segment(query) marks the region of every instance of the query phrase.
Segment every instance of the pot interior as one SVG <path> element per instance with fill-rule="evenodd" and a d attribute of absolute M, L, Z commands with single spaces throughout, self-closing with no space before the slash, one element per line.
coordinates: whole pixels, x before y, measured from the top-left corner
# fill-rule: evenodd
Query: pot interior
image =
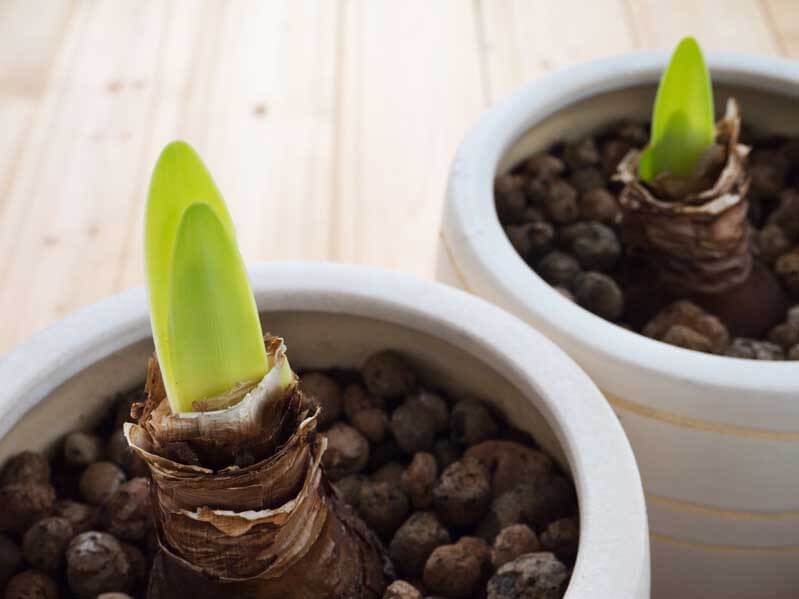
<path fill-rule="evenodd" d="M 552 430 L 535 407 L 533 399 L 526 396 L 488 364 L 494 355 L 481 360 L 443 339 L 399 325 L 366 317 L 318 312 L 283 311 L 270 313 L 262 319 L 264 330 L 285 338 L 291 363 L 295 369 L 359 368 L 370 354 L 383 349 L 392 349 L 401 352 L 421 375 L 423 384 L 445 391 L 453 398 L 475 397 L 494 404 L 513 425 L 531 434 L 542 448 L 555 458 L 566 472 L 570 471 L 565 454 Z M 110 407 L 115 394 L 143 384 L 147 361 L 153 351 L 152 341 L 147 337 L 97 362 L 65 381 L 28 411 L 0 441 L 0 464 L 13 454 L 26 449 L 50 450 L 62 436 L 74 430 L 90 430 Z"/>
<path fill-rule="evenodd" d="M 657 84 L 646 84 L 594 95 L 571 104 L 535 124 L 512 143 L 501 158 L 497 168 L 497 174 L 505 174 L 523 160 L 534 154 L 545 150 L 558 141 L 571 141 L 600 131 L 618 121 L 629 120 L 641 122 L 650 120 Z M 726 103 L 729 98 L 736 98 L 741 109 L 742 122 L 761 134 L 799 135 L 799 121 L 796 117 L 797 96 L 782 94 L 762 87 L 714 82 L 714 95 L 717 117 L 724 113 Z"/>

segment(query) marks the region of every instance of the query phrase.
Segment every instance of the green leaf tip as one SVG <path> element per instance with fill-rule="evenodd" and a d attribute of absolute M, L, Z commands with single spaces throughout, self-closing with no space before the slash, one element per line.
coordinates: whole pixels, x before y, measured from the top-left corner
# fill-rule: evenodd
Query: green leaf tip
<path fill-rule="evenodd" d="M 639 177 L 649 183 L 659 174 L 665 172 L 684 177 L 692 174 L 702 153 L 715 142 L 715 130 L 713 93 L 711 79 L 700 46 L 693 37 L 686 37 L 678 44 L 660 81 L 654 105 L 650 141 L 640 156 L 638 171 Z"/>
<path fill-rule="evenodd" d="M 259 380 L 269 369 L 257 308 L 236 243 L 234 227 L 224 202 L 210 175 L 195 151 L 185 142 L 173 142 L 164 149 L 156 164 L 149 189 L 145 229 L 145 257 L 152 329 L 163 379 L 173 413 L 192 411 L 194 402 L 220 394 L 240 383 Z"/>
<path fill-rule="evenodd" d="M 186 209 L 178 227 L 173 257 L 168 297 L 168 326 L 171 343 L 171 361 L 174 377 L 174 406 L 179 411 L 191 410 L 192 402 L 224 393 L 239 383 L 259 380 L 267 371 L 267 358 L 256 306 L 238 249 L 212 208 L 208 204 L 194 203 Z"/>

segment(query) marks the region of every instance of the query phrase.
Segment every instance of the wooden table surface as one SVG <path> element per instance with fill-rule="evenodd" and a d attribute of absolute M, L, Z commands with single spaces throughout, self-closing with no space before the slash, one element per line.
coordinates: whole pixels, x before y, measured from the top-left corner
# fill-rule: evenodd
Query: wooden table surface
<path fill-rule="evenodd" d="M 485 108 L 519 86 L 554 68 L 639 48 L 670 48 L 683 34 L 695 34 L 705 48 L 799 57 L 799 0 L 450 0 L 342 1 L 0 0 L 0 314 L 0 354 L 64 314 L 143 281 L 142 220 L 149 174 L 162 146 L 177 137 L 191 142 L 204 157 L 231 207 L 245 260 L 314 259 L 366 263 L 433 278 L 438 230 L 448 167 L 460 139 Z"/>

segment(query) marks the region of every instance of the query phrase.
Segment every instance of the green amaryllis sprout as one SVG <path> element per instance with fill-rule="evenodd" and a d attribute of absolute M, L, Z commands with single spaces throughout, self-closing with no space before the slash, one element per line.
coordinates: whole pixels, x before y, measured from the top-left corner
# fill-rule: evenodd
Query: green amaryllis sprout
<path fill-rule="evenodd" d="M 322 463 L 328 441 L 316 431 L 319 407 L 299 389 L 299 379 L 291 370 L 282 338 L 263 338 L 256 305 L 235 240 L 234 228 L 222 198 L 197 154 L 183 142 L 168 145 L 159 159 L 152 178 L 146 217 L 146 263 L 153 332 L 159 359 L 148 362 L 146 404 L 123 429 L 131 449 L 150 467 L 152 511 L 160 532 L 147 592 L 148 599 L 183 597 L 214 599 L 221 597 L 324 599 L 331 597 L 380 599 L 387 584 L 386 556 L 377 539 L 342 501 L 326 477 Z"/>
<path fill-rule="evenodd" d="M 762 337 L 784 317 L 786 300 L 783 290 L 772 273 L 756 260 L 749 227 L 747 194 L 750 178 L 745 161 L 750 148 L 740 143 L 741 117 L 736 99 L 728 98 L 725 112 L 715 124 L 712 84 L 700 49 L 694 38 L 684 38 L 677 47 L 659 85 L 654 110 L 650 143 L 641 154 L 632 150 L 618 165 L 618 180 L 625 184 L 618 200 L 623 214 L 622 226 L 626 249 L 648 264 L 653 282 L 651 300 L 653 307 L 662 295 L 684 297 L 700 305 L 724 322 L 732 335 L 740 337 Z"/>
<path fill-rule="evenodd" d="M 152 329 L 160 367 L 172 413 L 195 411 L 198 402 L 221 394 L 238 385 L 258 381 L 267 373 L 269 366 L 257 309 L 237 245 L 233 225 L 221 195 L 196 152 L 187 143 L 175 142 L 165 148 L 156 165 L 150 185 L 145 226 L 145 254 Z"/>
<path fill-rule="evenodd" d="M 677 176 L 686 177 L 692 175 L 702 153 L 714 143 L 715 131 L 713 94 L 710 76 L 700 47 L 694 38 L 686 37 L 679 43 L 659 84 L 653 112 L 650 142 L 641 155 L 638 167 L 638 176 L 649 183 L 660 173 L 670 173 Z"/>

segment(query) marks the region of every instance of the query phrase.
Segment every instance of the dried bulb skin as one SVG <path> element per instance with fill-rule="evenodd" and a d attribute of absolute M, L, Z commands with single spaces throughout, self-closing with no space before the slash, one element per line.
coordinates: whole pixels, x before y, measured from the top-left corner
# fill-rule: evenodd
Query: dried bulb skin
<path fill-rule="evenodd" d="M 704 174 L 700 165 L 693 180 L 669 179 L 667 172 L 657 176 L 651 185 L 646 185 L 637 177 L 638 152 L 630 152 L 618 167 L 618 178 L 626 185 L 620 197 L 620 202 L 624 216 L 624 236 L 627 247 L 648 257 L 670 290 L 677 292 L 711 294 L 720 293 L 743 282 L 748 276 L 752 266 L 747 220 L 748 202 L 746 198 L 749 182 L 744 163 L 748 148 L 737 144 L 740 124 L 737 106 L 732 100 L 728 106 L 727 113 L 717 126 L 717 145 L 712 147 L 717 151 L 724 149 L 726 156 L 720 161 L 720 172 L 708 168 Z"/>
<path fill-rule="evenodd" d="M 257 388 L 229 409 L 195 415 L 171 415 L 156 364 L 152 360 L 148 384 L 150 393 L 138 425 L 126 425 L 126 435 L 133 449 L 150 466 L 159 546 L 150 580 L 148 599 L 190 596 L 194 599 L 216 599 L 220 597 L 308 599 L 343 597 L 374 599 L 381 597 L 390 575 L 380 542 L 343 502 L 325 478 L 321 464 L 327 440 L 316 431 L 316 408 L 299 391 L 295 381 L 287 386 L 280 384 L 280 370 L 285 361 L 283 340 L 267 339 L 267 348 L 274 367 Z M 182 442 L 199 456 L 199 463 L 176 461 L 168 446 Z M 237 464 L 244 452 L 249 456 L 244 465 Z M 202 417 L 204 422 L 182 421 Z M 222 437 L 214 436 L 218 427 Z"/>

